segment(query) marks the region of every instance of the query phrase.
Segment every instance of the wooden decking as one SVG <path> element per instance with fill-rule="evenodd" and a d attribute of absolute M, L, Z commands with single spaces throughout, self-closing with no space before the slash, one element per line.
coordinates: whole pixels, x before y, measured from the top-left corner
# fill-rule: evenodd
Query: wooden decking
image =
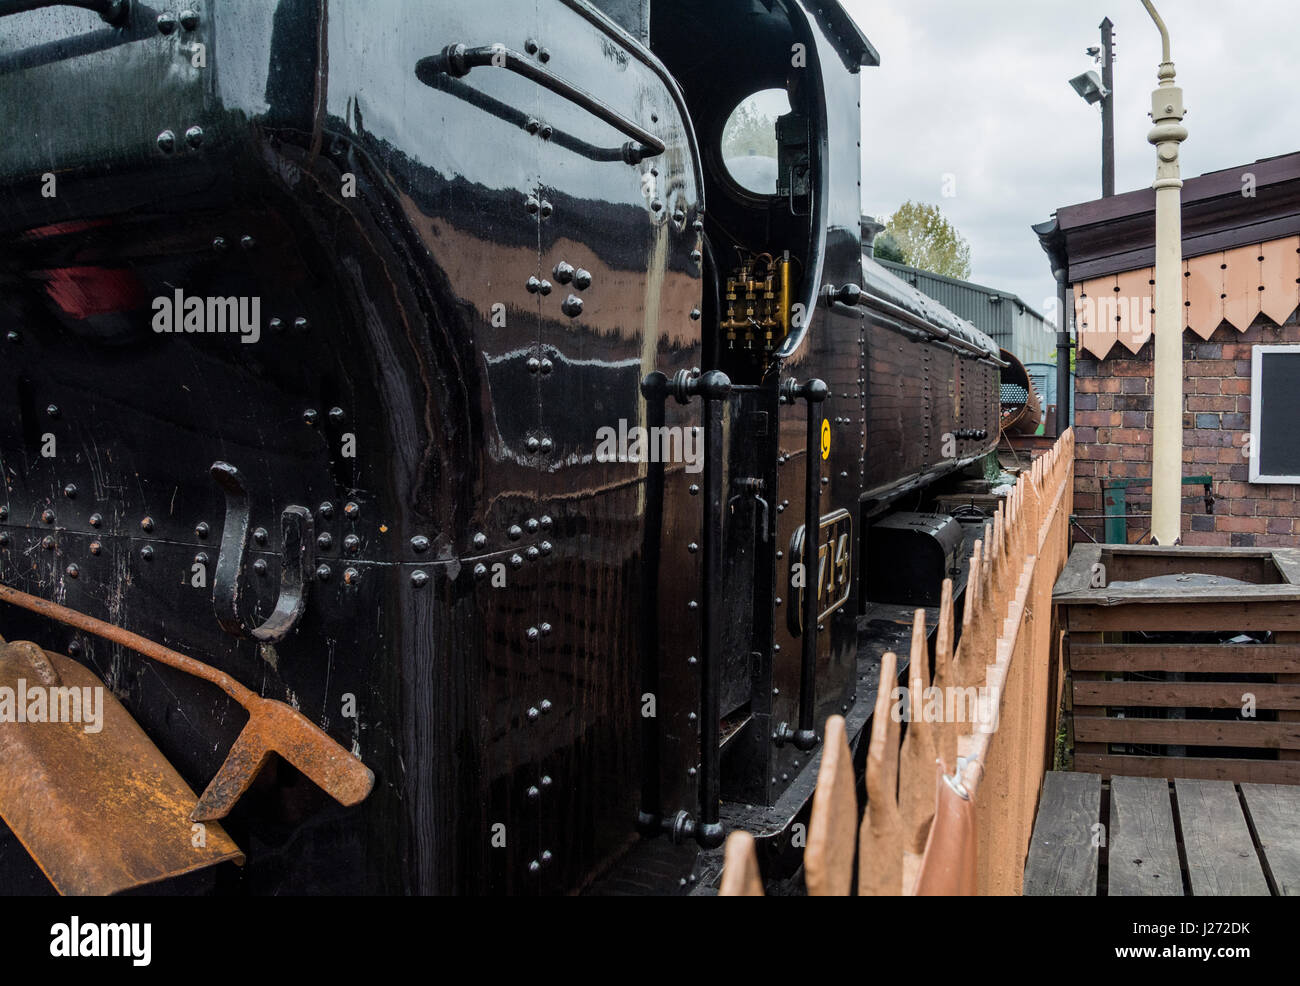
<path fill-rule="evenodd" d="M 1293 786 L 1206 780 L 1113 776 L 1107 784 L 1098 773 L 1050 772 L 1046 775 L 1024 875 L 1024 894 L 1060 896 L 1300 896 L 1300 788 Z"/>

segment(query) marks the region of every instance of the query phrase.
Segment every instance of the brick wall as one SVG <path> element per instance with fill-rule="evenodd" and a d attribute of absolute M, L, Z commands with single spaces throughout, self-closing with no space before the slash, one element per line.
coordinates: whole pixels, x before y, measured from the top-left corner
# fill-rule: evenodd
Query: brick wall
<path fill-rule="evenodd" d="M 1243 450 L 1250 432 L 1251 347 L 1255 344 L 1300 344 L 1300 327 L 1294 314 L 1281 328 L 1262 315 L 1245 333 L 1225 323 L 1204 343 L 1192 332 L 1184 332 L 1184 476 L 1208 474 L 1213 479 L 1214 514 L 1206 513 L 1202 486 L 1183 486 L 1183 542 L 1195 545 L 1300 546 L 1300 484 L 1249 484 L 1249 464 Z M 1130 478 L 1148 481 L 1128 488 L 1127 512 L 1150 514 L 1153 342 L 1149 341 L 1135 356 L 1118 344 L 1102 362 L 1082 350 L 1077 359 L 1075 419 L 1076 445 L 1076 486 L 1074 508 L 1077 515 L 1103 514 L 1102 485 L 1109 478 Z M 1128 519 L 1128 541 L 1148 540 L 1149 517 Z M 1079 520 L 1080 525 L 1099 541 L 1104 540 L 1103 520 Z"/>

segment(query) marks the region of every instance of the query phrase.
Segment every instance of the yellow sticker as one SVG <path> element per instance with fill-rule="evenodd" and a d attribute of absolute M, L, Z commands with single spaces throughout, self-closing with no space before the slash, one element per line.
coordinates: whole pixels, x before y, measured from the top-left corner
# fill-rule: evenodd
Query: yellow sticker
<path fill-rule="evenodd" d="M 831 446 L 831 429 L 828 419 L 823 419 L 821 427 L 821 454 L 823 460 L 828 460 Z"/>

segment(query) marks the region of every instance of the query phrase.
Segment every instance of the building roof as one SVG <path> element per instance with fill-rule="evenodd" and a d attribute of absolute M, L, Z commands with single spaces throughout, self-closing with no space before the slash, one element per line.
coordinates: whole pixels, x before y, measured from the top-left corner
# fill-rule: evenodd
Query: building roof
<path fill-rule="evenodd" d="M 976 295 L 984 295 L 984 304 L 993 303 L 1012 302 L 1025 312 L 1043 321 L 1048 321 L 1043 315 L 1025 302 L 1017 295 L 973 282 L 943 275 L 916 267 L 882 259 L 877 256 L 876 261 L 909 283 L 914 284 L 923 279 L 931 282 L 944 284 L 964 289 Z M 945 298 L 944 303 L 962 318 L 972 321 L 981 313 L 971 310 L 963 310 L 960 301 L 955 306 Z"/>
<path fill-rule="evenodd" d="M 1182 191 L 1183 256 L 1188 258 L 1256 244 L 1300 233 L 1300 151 L 1185 179 Z M 1064 269 L 1069 283 L 1154 265 L 1155 191 L 1146 188 L 1057 209 L 1052 218 L 1033 227 L 1055 270 Z"/>

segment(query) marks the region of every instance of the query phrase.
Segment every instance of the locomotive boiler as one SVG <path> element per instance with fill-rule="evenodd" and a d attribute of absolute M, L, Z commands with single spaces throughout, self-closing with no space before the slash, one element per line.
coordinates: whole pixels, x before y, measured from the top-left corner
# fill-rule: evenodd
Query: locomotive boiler
<path fill-rule="evenodd" d="M 873 584 L 926 596 L 945 572 L 908 565 L 897 519 L 996 446 L 999 349 L 862 254 L 860 68 L 879 62 L 874 48 L 834 0 L 489 0 L 473 4 L 340 0 L 0 1 L 0 473 L 0 637 L 37 645 L 0 669 L 50 667 L 99 681 L 142 730 L 141 755 L 171 767 L 233 846 L 196 866 L 139 816 L 118 820 L 153 864 L 112 889 L 237 893 L 563 893 L 625 885 L 651 892 L 698 888 L 728 828 L 741 823 L 781 841 L 807 805 L 826 716 L 865 708 L 874 696 L 860 686 L 859 625 Z M 1 890 L 64 891 L 68 856 L 108 852 L 94 827 L 42 830 L 29 807 L 71 813 L 76 784 L 148 800 L 107 727 L 94 777 L 72 757 L 44 758 L 36 724 L 0 724 Z M 767 92 L 781 97 L 764 152 L 737 153 L 727 131 L 738 107 Z M 267 701 L 301 745 L 275 732 L 234 783 L 224 781 Z"/>

